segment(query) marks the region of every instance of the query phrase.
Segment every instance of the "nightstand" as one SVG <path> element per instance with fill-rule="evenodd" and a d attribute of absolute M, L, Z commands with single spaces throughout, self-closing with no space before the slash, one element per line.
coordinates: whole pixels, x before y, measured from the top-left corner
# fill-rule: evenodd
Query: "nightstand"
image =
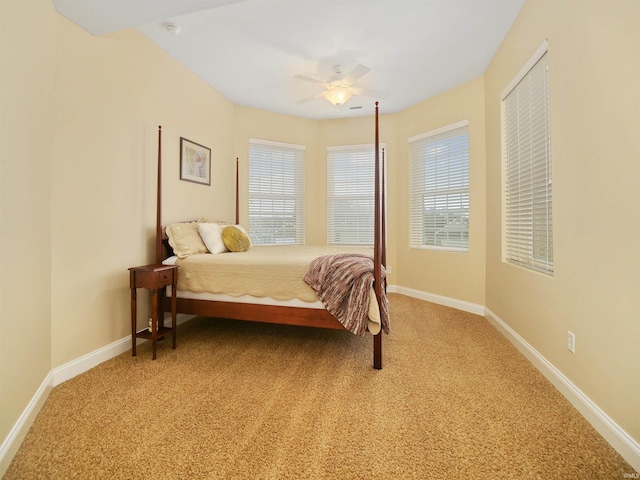
<path fill-rule="evenodd" d="M 176 288 L 178 277 L 178 267 L 173 265 L 154 264 L 150 265 L 129 268 L 130 273 L 131 305 L 132 351 L 132 355 L 136 357 L 136 338 L 150 339 L 152 343 L 152 359 L 156 360 L 156 342 L 171 330 L 174 350 L 176 346 Z M 147 328 L 137 333 L 137 297 L 136 293 L 138 288 L 146 288 L 152 292 L 152 324 L 151 333 Z M 164 313 L 159 319 L 158 310 L 159 300 L 158 291 L 167 286 L 172 286 L 171 308 L 172 320 L 172 328 L 164 326 Z"/>

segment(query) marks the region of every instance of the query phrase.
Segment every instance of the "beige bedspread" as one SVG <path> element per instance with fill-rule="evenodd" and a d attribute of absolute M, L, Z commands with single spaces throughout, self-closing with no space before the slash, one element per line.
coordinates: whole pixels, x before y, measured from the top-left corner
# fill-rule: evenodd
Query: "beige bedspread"
<path fill-rule="evenodd" d="M 234 296 L 246 294 L 257 297 L 268 297 L 278 300 L 287 300 L 296 298 L 306 302 L 318 302 L 318 296 L 303 280 L 311 261 L 320 256 L 341 253 L 358 253 L 373 254 L 373 249 L 366 247 L 331 247 L 282 245 L 284 246 L 253 246 L 246 252 L 192 255 L 183 259 L 178 259 L 175 264 L 179 266 L 177 289 L 198 292 L 223 293 Z"/>
<path fill-rule="evenodd" d="M 343 253 L 360 253 L 373 256 L 373 247 L 332 247 L 281 245 L 283 246 L 253 246 L 246 252 L 230 252 L 218 254 L 199 254 L 176 260 L 175 264 L 179 265 L 177 291 L 220 293 L 234 296 L 249 295 L 256 297 L 267 297 L 277 300 L 286 300 L 297 299 L 310 303 L 319 301 L 318 294 L 303 280 L 312 261 L 318 257 Z M 367 328 L 372 334 L 377 334 L 381 328 L 381 318 L 375 295 L 371 290 L 369 305 L 369 318 Z"/>

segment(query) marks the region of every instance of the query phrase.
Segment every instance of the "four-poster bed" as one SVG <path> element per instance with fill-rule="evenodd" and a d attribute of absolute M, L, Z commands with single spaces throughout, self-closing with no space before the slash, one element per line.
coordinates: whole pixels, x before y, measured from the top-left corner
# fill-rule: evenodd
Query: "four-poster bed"
<path fill-rule="evenodd" d="M 180 260 L 178 271 L 181 279 L 178 283 L 177 301 L 172 301 L 172 295 L 165 295 L 161 302 L 161 322 L 165 312 L 172 312 L 172 307 L 180 313 L 209 317 L 335 329 L 348 329 L 356 334 L 352 328 L 345 327 L 343 317 L 337 314 L 340 321 L 325 308 L 308 308 L 294 302 L 294 307 L 288 302 L 271 304 L 258 298 L 240 301 L 235 298 L 230 301 L 223 301 L 199 298 L 198 294 L 190 295 L 185 286 L 192 274 L 186 274 L 181 270 L 197 260 L 222 260 L 226 262 L 236 258 L 244 261 L 250 255 L 232 253 L 219 255 L 194 255 Z M 375 175 L 374 242 L 373 255 L 364 260 L 362 255 L 354 253 L 354 262 L 369 261 L 373 284 L 366 292 L 367 304 L 371 299 L 369 317 L 374 318 L 377 312 L 380 324 L 377 329 L 370 329 L 374 339 L 374 354 L 373 365 L 375 369 L 382 369 L 382 331 L 388 332 L 388 304 L 385 291 L 385 267 L 386 258 L 384 188 L 384 153 L 380 159 L 379 148 L 378 104 L 376 101 L 375 114 Z M 157 264 L 166 263 L 163 253 L 163 228 L 161 216 L 161 127 L 158 139 L 158 183 L 155 254 Z M 236 215 L 235 224 L 239 226 L 238 164 L 236 160 Z M 337 258 L 335 248 L 321 247 L 326 250 L 325 259 L 331 253 Z M 277 247 L 251 247 L 251 251 L 258 251 L 262 248 L 277 252 Z M 330 267 L 315 265 L 323 272 Z M 371 285 L 371 276 L 363 280 Z M 221 271 L 221 266 L 215 266 L 216 272 Z M 305 278 L 310 286 L 309 274 Z M 197 274 L 193 274 L 192 280 L 197 278 Z M 195 291 L 203 291 L 199 287 Z M 342 254 L 343 261 L 346 254 Z"/>

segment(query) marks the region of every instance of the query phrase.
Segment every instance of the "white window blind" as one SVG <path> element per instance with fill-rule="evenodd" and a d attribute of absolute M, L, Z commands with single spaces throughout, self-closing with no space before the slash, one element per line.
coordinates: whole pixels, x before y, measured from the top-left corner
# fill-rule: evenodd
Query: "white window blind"
<path fill-rule="evenodd" d="M 513 82 L 514 86 L 503 93 L 502 100 L 504 176 L 504 241 L 503 256 L 506 261 L 537 271 L 553 274 L 552 197 L 552 186 L 550 140 L 549 94 L 547 48 L 546 41 L 528 62 Z"/>
<path fill-rule="evenodd" d="M 414 248 L 424 248 L 468 252 L 469 220 L 469 166 L 468 121 L 464 121 L 413 137 L 409 139 L 410 181 L 410 246 Z"/>
<path fill-rule="evenodd" d="M 249 139 L 249 177 L 248 181 L 249 197 L 249 230 L 251 239 L 254 244 L 304 244 L 304 172 L 305 150 L 303 146 L 253 139 Z"/>
<path fill-rule="evenodd" d="M 373 245 L 374 241 L 375 169 L 375 148 L 374 144 L 364 145 L 340 146 L 328 147 L 327 154 L 328 176 L 327 180 L 328 188 L 327 197 L 328 243 L 340 245 Z M 384 144 L 380 144 L 380 151 L 385 148 Z"/>

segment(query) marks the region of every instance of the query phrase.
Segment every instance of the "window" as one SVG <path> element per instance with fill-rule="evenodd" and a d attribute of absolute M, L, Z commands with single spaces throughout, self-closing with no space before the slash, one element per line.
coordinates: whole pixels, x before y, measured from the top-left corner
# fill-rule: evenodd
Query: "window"
<path fill-rule="evenodd" d="M 503 256 L 506 261 L 537 271 L 549 274 L 553 273 L 552 213 L 552 187 L 550 141 L 549 94 L 547 48 L 546 40 L 502 94 L 503 166 L 504 199 Z"/>
<path fill-rule="evenodd" d="M 374 144 L 364 145 L 342 146 L 328 147 L 327 152 L 328 178 L 327 208 L 328 228 L 328 243 L 340 245 L 373 245 L 374 241 L 375 171 L 375 148 Z M 384 144 L 380 144 L 380 150 L 384 149 Z"/>
<path fill-rule="evenodd" d="M 468 121 L 464 121 L 409 138 L 410 181 L 410 246 L 414 248 L 423 248 L 467 252 L 469 231 L 469 166 Z"/>
<path fill-rule="evenodd" d="M 249 177 L 248 181 L 249 197 L 249 231 L 253 244 L 304 244 L 304 146 L 294 145 L 255 139 L 249 139 Z"/>

